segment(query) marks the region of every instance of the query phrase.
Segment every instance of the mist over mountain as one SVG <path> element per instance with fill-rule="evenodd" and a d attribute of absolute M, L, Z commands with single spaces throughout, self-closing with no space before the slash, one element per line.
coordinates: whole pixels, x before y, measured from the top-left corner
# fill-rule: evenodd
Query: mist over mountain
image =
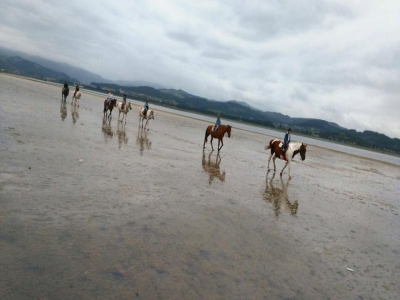
<path fill-rule="evenodd" d="M 18 56 L 6 57 L 0 57 L 0 70 L 7 70 L 7 72 L 15 74 L 39 79 L 55 81 L 60 82 L 77 82 L 76 78 L 73 78 L 62 72 L 59 72 L 43 66 L 34 62 L 24 59 Z"/>

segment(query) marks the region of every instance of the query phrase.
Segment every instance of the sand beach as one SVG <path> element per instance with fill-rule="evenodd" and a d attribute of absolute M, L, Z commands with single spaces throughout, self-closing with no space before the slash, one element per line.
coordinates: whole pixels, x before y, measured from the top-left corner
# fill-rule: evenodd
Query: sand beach
<path fill-rule="evenodd" d="M 400 294 L 400 166 L 308 145 L 305 162 L 298 157 L 293 160 L 290 181 L 286 170 L 282 177 L 267 170 L 268 152 L 263 149 L 269 140 L 281 136 L 268 136 L 233 128 L 231 138 L 225 137 L 220 156 L 207 145 L 203 153 L 204 132 L 209 123 L 157 110 L 147 132 L 138 128 L 138 104 L 128 113 L 126 126 L 117 125 L 118 109 L 113 110 L 111 122 L 104 121 L 102 110 L 105 97 L 83 90 L 79 108 L 71 106 L 72 89 L 65 105 L 61 101 L 61 87 L 0 74 L 0 299 L 398 299 Z M 277 160 L 278 173 L 284 163 Z"/>

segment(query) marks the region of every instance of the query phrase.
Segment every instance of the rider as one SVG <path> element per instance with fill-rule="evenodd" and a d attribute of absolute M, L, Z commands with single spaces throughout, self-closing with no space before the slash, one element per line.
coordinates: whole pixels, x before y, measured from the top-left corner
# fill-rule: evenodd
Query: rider
<path fill-rule="evenodd" d="M 113 97 L 113 93 L 111 89 L 110 88 L 109 93 L 107 98 L 108 102 L 107 100 L 107 105 L 110 105 L 110 103 Z"/>
<path fill-rule="evenodd" d="M 216 132 L 217 132 L 220 125 L 221 125 L 220 115 L 218 112 L 216 123 L 215 123 L 213 131 Z"/>
<path fill-rule="evenodd" d="M 286 150 L 291 139 L 291 133 L 292 131 L 290 127 L 285 135 L 284 140 L 284 141 L 282 145 L 282 148 L 283 152 L 286 152 Z"/>
<path fill-rule="evenodd" d="M 79 85 L 76 85 L 74 93 L 74 97 L 76 97 L 77 92 L 79 91 Z"/>
<path fill-rule="evenodd" d="M 146 116 L 146 114 L 149 109 L 148 100 L 146 100 L 146 102 L 143 107 L 144 107 L 143 115 Z"/>
<path fill-rule="evenodd" d="M 124 109 L 125 106 L 127 101 L 126 96 L 126 94 L 124 94 L 123 97 L 121 109 Z"/>

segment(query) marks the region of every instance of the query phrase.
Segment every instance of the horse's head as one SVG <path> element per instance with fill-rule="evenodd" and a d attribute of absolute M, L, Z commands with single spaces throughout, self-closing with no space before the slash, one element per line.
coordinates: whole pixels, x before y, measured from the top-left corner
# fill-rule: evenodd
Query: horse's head
<path fill-rule="evenodd" d="M 304 161 L 306 157 L 306 150 L 307 144 L 303 144 L 303 142 L 300 147 L 299 151 L 302 161 Z"/>
<path fill-rule="evenodd" d="M 226 131 L 228 135 L 229 139 L 231 136 L 231 130 L 232 126 L 228 125 L 227 126 L 227 131 Z"/>
<path fill-rule="evenodd" d="M 149 118 L 154 119 L 154 111 L 152 110 L 150 110 L 150 113 Z"/>
<path fill-rule="evenodd" d="M 133 109 L 132 108 L 131 102 L 129 102 L 128 105 L 127 109 L 128 107 L 128 111 L 129 110 Z"/>

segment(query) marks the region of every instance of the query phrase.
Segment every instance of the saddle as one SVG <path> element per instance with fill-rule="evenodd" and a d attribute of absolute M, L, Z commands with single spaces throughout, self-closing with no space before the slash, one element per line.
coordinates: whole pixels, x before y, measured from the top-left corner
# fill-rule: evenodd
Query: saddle
<path fill-rule="evenodd" d="M 122 103 L 121 108 L 122 111 L 125 107 L 125 104 Z"/>
<path fill-rule="evenodd" d="M 145 116 L 146 118 L 147 110 L 144 110 L 143 112 L 143 116 Z"/>

